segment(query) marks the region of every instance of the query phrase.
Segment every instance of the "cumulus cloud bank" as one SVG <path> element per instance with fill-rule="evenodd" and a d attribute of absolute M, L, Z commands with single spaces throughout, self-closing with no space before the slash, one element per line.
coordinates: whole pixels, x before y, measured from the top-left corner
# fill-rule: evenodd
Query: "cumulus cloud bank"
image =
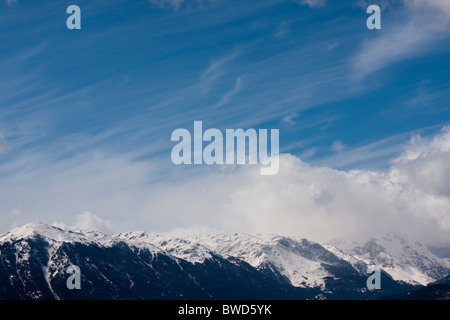
<path fill-rule="evenodd" d="M 168 218 L 175 214 L 180 223 L 202 224 L 213 228 L 227 231 L 273 233 L 287 234 L 311 238 L 320 241 L 351 232 L 394 231 L 410 234 L 426 242 L 441 245 L 450 241 L 450 132 L 448 126 L 432 139 L 426 139 L 419 136 L 413 137 L 400 156 L 392 161 L 392 165 L 388 170 L 382 171 L 356 170 L 342 171 L 324 167 L 313 167 L 294 156 L 287 154 L 281 155 L 279 175 L 269 177 L 260 177 L 256 169 L 238 170 L 224 176 L 212 176 L 199 180 L 187 182 L 163 191 L 154 203 L 157 212 L 168 212 Z M 177 201 L 169 201 L 170 197 L 176 197 Z"/>

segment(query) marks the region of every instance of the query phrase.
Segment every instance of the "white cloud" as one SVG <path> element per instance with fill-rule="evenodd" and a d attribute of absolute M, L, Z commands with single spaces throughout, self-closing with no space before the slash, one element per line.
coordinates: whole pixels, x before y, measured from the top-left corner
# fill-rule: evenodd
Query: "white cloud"
<path fill-rule="evenodd" d="M 193 1 L 179 0 L 147 0 L 151 3 L 161 8 L 170 7 L 176 10 L 177 9 L 181 7 L 184 3 L 189 4 L 193 3 L 200 4 L 208 2 L 215 2 L 220 0 L 197 0 Z M 327 0 L 294 0 L 292 1 L 298 2 L 304 5 L 308 6 L 312 8 L 322 7 L 329 1 Z M 6 0 L 9 1 L 17 1 L 15 0 Z"/>
<path fill-rule="evenodd" d="M 109 220 L 98 217 L 87 211 L 85 211 L 77 216 L 75 222 L 74 226 L 71 228 L 74 229 L 81 230 L 98 231 L 106 233 L 112 233 L 112 224 Z"/>
<path fill-rule="evenodd" d="M 405 0 L 405 5 L 409 6 L 416 10 L 419 10 L 427 14 L 431 15 L 435 23 L 446 24 L 447 26 L 450 21 L 450 1 L 446 0 Z"/>
<path fill-rule="evenodd" d="M 295 121 L 298 116 L 299 116 L 297 112 L 292 112 L 282 118 L 282 122 L 287 123 L 285 124 L 291 125 L 295 124 Z"/>
<path fill-rule="evenodd" d="M 331 146 L 331 150 L 335 152 L 340 152 L 346 149 L 346 147 L 344 143 L 340 140 L 335 140 Z"/>
<path fill-rule="evenodd" d="M 427 158 L 445 155 L 450 152 L 450 127 L 444 127 L 439 135 L 438 135 L 431 140 L 422 138 L 420 135 L 414 135 L 411 139 L 407 147 L 404 151 L 395 161 L 397 163 L 406 163 L 412 161 L 418 160 L 420 158 Z"/>
<path fill-rule="evenodd" d="M 97 231 L 105 233 L 112 233 L 113 227 L 111 221 L 107 219 L 103 219 L 93 214 L 88 211 L 84 211 L 76 216 L 73 226 L 68 226 L 67 223 L 59 221 L 54 221 L 50 224 L 59 228 L 69 230 Z"/>
<path fill-rule="evenodd" d="M 6 0 L 6 2 L 8 6 L 12 6 L 13 4 L 17 2 L 17 0 Z"/>
<path fill-rule="evenodd" d="M 198 0 L 194 1 L 178 0 L 149 0 L 149 2 L 161 8 L 168 8 L 166 7 L 172 8 L 176 10 L 179 9 L 185 2 L 187 5 L 191 5 L 193 3 L 200 5 L 204 2 L 214 2 L 219 0 Z"/>
<path fill-rule="evenodd" d="M 450 19 L 450 2 L 447 0 L 404 0 L 402 1 L 405 6 L 417 11 L 419 10 L 423 13 L 431 14 L 436 18 Z M 360 7 L 365 10 L 369 5 L 375 4 L 379 6 L 383 10 L 392 6 L 400 2 L 396 0 L 377 0 L 376 2 L 369 0 L 359 0 L 357 4 Z"/>
<path fill-rule="evenodd" d="M 364 43 L 359 52 L 352 58 L 353 70 L 358 78 L 363 78 L 374 72 L 384 68 L 389 65 L 407 58 L 413 57 L 430 49 L 423 45 L 430 40 L 430 36 L 428 32 L 413 22 L 409 22 L 379 36 Z"/>
<path fill-rule="evenodd" d="M 184 1 L 185 0 L 149 0 L 152 4 L 156 5 L 162 8 L 165 7 L 173 7 L 174 9 L 178 9 L 180 6 Z"/>
<path fill-rule="evenodd" d="M 310 158 L 317 153 L 318 149 L 317 147 L 313 147 L 309 148 L 302 152 L 301 157 L 302 159 L 306 159 Z"/>
<path fill-rule="evenodd" d="M 21 206 L 19 203 L 19 205 L 15 207 L 11 210 L 11 214 L 14 215 L 19 215 L 21 211 Z"/>
<path fill-rule="evenodd" d="M 450 127 L 445 127 L 441 133 L 432 139 L 425 139 L 419 136 L 414 136 L 405 150 L 398 158 L 394 160 L 394 167 L 400 172 L 408 177 L 408 181 L 413 183 L 421 192 L 430 196 L 447 198 L 450 199 L 450 185 L 449 181 L 450 173 Z M 450 227 L 450 220 L 447 222 Z M 447 217 L 450 219 L 450 213 Z"/>
<path fill-rule="evenodd" d="M 373 5 L 377 5 L 379 6 L 381 10 L 383 10 L 391 6 L 393 1 L 397 1 L 395 0 L 378 0 L 375 2 L 372 0 L 359 0 L 357 3 L 358 6 L 364 10 L 366 10 L 368 6 Z"/>
<path fill-rule="evenodd" d="M 215 108 L 219 108 L 223 106 L 228 104 L 233 96 L 240 92 L 242 88 L 242 80 L 244 77 L 245 76 L 241 76 L 237 78 L 236 79 L 234 88 L 223 95 L 219 101 L 212 107 Z"/>
<path fill-rule="evenodd" d="M 7 142 L 4 138 L 0 132 L 0 154 L 5 153 L 9 151 L 9 147 Z"/>
<path fill-rule="evenodd" d="M 324 156 L 319 159 L 314 161 L 314 165 L 319 166 L 331 166 L 334 168 L 357 168 L 363 166 L 367 167 L 367 163 L 370 163 L 370 168 L 384 168 L 389 165 L 389 162 L 392 158 L 397 156 L 401 150 L 402 145 L 406 143 L 411 135 L 411 133 L 402 133 L 397 135 L 396 135 L 363 145 L 351 148 L 349 147 L 328 156 Z"/>
<path fill-rule="evenodd" d="M 300 4 L 301 3 L 308 6 L 312 8 L 321 7 L 323 7 L 327 2 L 327 0 L 300 0 Z"/>
<path fill-rule="evenodd" d="M 293 22 L 291 21 L 282 21 L 277 27 L 274 31 L 273 34 L 274 38 L 279 39 L 280 39 L 286 36 L 290 32 Z"/>

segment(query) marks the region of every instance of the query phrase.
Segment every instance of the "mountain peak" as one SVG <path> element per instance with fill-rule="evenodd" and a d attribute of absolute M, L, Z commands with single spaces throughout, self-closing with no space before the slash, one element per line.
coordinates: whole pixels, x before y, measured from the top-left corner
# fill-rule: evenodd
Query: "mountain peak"
<path fill-rule="evenodd" d="M 10 241 L 14 241 L 26 239 L 32 237 L 39 236 L 44 238 L 50 240 L 58 242 L 92 242 L 94 237 L 90 235 L 80 232 L 68 230 L 64 230 L 58 227 L 39 222 L 32 222 L 16 228 L 0 236 L 0 242 Z"/>
<path fill-rule="evenodd" d="M 328 242 L 325 247 L 339 257 L 348 261 L 363 274 L 368 265 L 376 265 L 392 276 L 393 280 L 403 281 L 408 283 L 426 285 L 448 274 L 450 270 L 445 262 L 434 255 L 426 246 L 406 235 L 390 232 L 386 233 L 377 233 L 361 234 L 356 236 L 350 235 L 334 239 Z"/>

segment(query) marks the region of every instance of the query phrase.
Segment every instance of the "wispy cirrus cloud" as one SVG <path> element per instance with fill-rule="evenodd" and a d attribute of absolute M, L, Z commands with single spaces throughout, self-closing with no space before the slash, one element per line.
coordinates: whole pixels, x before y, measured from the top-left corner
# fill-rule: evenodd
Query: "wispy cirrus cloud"
<path fill-rule="evenodd" d="M 218 0 L 196 0 L 192 1 L 184 0 L 147 0 L 151 3 L 161 8 L 171 8 L 175 10 L 177 10 L 184 4 L 191 5 L 193 4 L 198 5 L 202 5 L 203 3 L 220 1 Z"/>
<path fill-rule="evenodd" d="M 0 156 L 3 153 L 5 153 L 9 151 L 9 147 L 7 142 L 4 137 L 3 137 L 1 133 L 0 134 Z"/>
<path fill-rule="evenodd" d="M 183 2 L 185 2 L 185 0 L 149 0 L 149 2 L 153 4 L 162 8 L 167 7 L 171 7 L 175 9 L 178 9 Z"/>
<path fill-rule="evenodd" d="M 229 103 L 232 97 L 238 93 L 242 89 L 243 83 L 243 78 L 246 76 L 241 76 L 237 78 L 236 77 L 234 88 L 223 95 L 219 101 L 214 106 L 214 108 L 219 108 Z"/>
<path fill-rule="evenodd" d="M 194 3 L 198 5 L 200 5 L 204 3 L 213 2 L 217 2 L 221 0 L 197 0 L 193 1 L 181 0 L 148 0 L 149 2 L 162 8 L 166 7 L 170 7 L 174 9 L 178 9 L 179 8 L 184 4 L 190 4 Z M 288 0 L 290 1 L 294 1 L 302 4 L 312 8 L 317 8 L 325 6 L 327 4 L 328 0 Z M 6 0 L 9 1 L 16 1 L 14 0 Z"/>
<path fill-rule="evenodd" d="M 397 62 L 422 55 L 433 50 L 438 42 L 449 37 L 450 15 L 450 2 L 443 0 L 414 0 L 412 1 L 404 1 L 404 6 L 395 10 L 402 12 L 390 16 L 394 22 L 386 26 L 382 24 L 381 34 L 363 43 L 359 50 L 351 59 L 353 66 L 354 73 L 358 79 L 363 79 L 369 75 L 390 65 Z M 382 1 L 381 6 L 389 12 L 391 1 Z M 383 11 L 382 15 L 388 14 Z M 360 2 L 360 6 L 364 4 Z"/>
<path fill-rule="evenodd" d="M 412 57 L 419 55 L 429 50 L 425 44 L 431 40 L 429 33 L 422 29 L 412 22 L 401 26 L 389 33 L 385 33 L 377 38 L 366 42 L 362 46 L 360 50 L 352 59 L 353 71 L 356 76 L 361 79 L 376 71 L 380 70 L 393 63 Z"/>
<path fill-rule="evenodd" d="M 6 0 L 7 5 L 10 6 L 11 6 L 19 0 Z"/>
<path fill-rule="evenodd" d="M 327 0 L 295 0 L 300 3 L 306 5 L 312 8 L 316 8 L 325 6 L 327 4 Z"/>
<path fill-rule="evenodd" d="M 405 5 L 411 7 L 415 10 L 419 10 L 423 11 L 431 17 L 434 21 L 434 23 L 442 24 L 446 24 L 450 23 L 450 2 L 446 0 L 413 0 L 409 1 L 405 0 Z"/>
<path fill-rule="evenodd" d="M 331 147 L 335 153 L 312 161 L 313 164 L 317 166 L 330 166 L 334 168 L 346 169 L 351 168 L 356 168 L 367 165 L 369 162 L 372 167 L 382 167 L 389 164 L 389 159 L 396 158 L 401 151 L 401 148 L 408 140 L 412 133 L 410 132 L 405 132 L 359 146 L 349 147 L 336 140 Z"/>
<path fill-rule="evenodd" d="M 273 32 L 274 38 L 279 39 L 283 38 L 284 37 L 289 34 L 290 31 L 293 23 L 292 21 L 282 21 Z"/>

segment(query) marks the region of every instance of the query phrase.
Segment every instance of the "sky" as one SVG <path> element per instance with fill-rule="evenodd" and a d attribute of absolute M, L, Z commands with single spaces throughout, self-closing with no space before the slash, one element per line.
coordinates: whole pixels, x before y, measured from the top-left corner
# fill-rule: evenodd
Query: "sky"
<path fill-rule="evenodd" d="M 446 0 L 347 1 L 323 0 L 154 0 L 62 1 L 0 0 L 0 233 L 34 220 L 67 228 L 92 229 L 108 232 L 139 230 L 161 233 L 186 234 L 216 232 L 272 233 L 299 236 L 321 241 L 351 232 L 388 231 L 403 232 L 434 246 L 450 246 L 450 2 Z M 280 170 L 276 176 L 261 176 L 256 165 L 174 165 L 171 160 L 171 133 L 178 128 L 193 130 L 193 121 L 202 121 L 205 128 L 280 129 Z M 81 8 L 81 30 L 68 30 L 66 8 L 73 3 Z M 368 30 L 366 8 L 373 3 L 381 8 L 381 30 Z"/>

